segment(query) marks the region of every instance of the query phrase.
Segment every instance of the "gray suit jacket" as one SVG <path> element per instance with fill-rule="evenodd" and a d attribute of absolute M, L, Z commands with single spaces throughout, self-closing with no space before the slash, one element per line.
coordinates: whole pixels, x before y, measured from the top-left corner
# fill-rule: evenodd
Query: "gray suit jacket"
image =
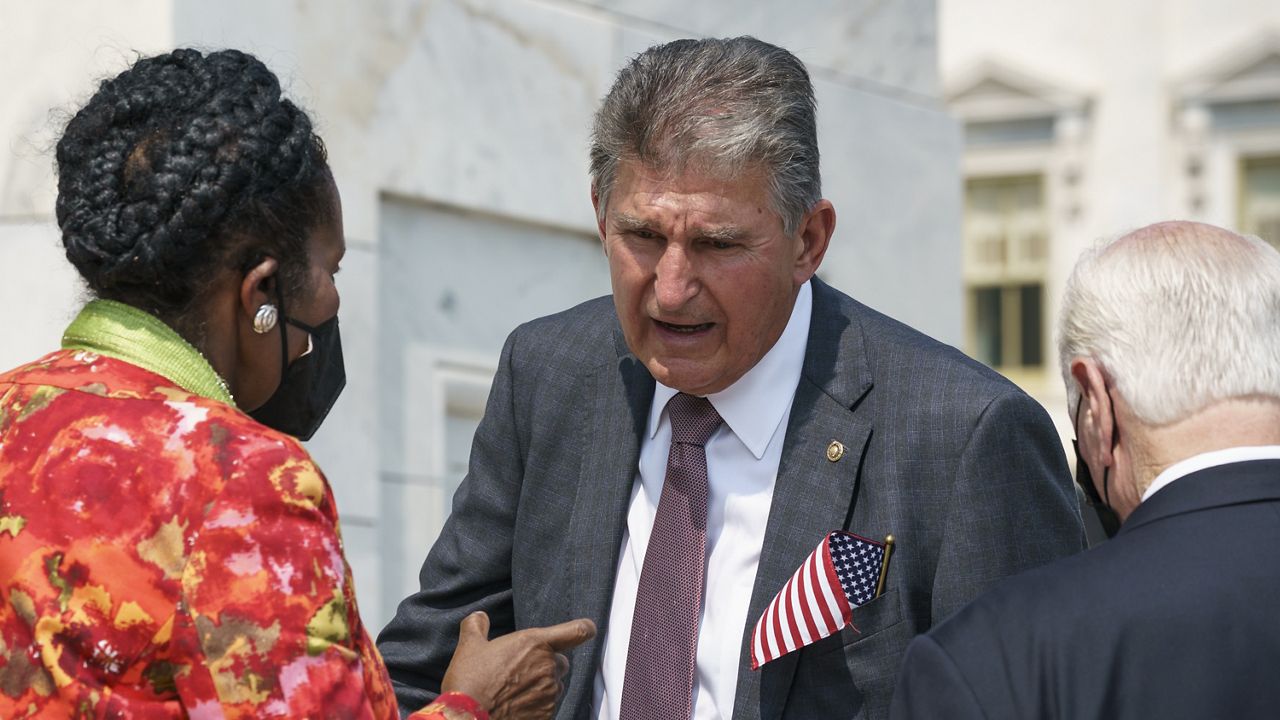
<path fill-rule="evenodd" d="M 1083 535 L 1077 501 L 1057 433 L 1042 408 L 1013 385 L 972 359 L 854 301 L 815 279 L 811 326 L 802 377 L 796 391 L 743 638 L 734 718 L 858 718 L 885 716 L 905 645 L 1000 578 L 1081 550 Z M 586 616 L 595 621 L 601 634 L 571 654 L 572 664 L 558 718 L 588 718 L 630 494 L 655 382 L 626 347 L 610 297 L 523 325 L 509 336 L 452 514 L 421 569 L 421 591 L 407 598 L 378 640 L 404 712 L 419 708 L 437 693 L 463 618 L 476 609 L 490 613 L 494 634 Z M 897 541 L 884 594 L 854 613 L 857 625 L 751 672 L 747 639 L 764 607 L 827 533 L 841 527 L 875 539 L 892 533 Z M 825 451 L 833 438 L 849 448 L 840 462 L 828 462 Z"/>

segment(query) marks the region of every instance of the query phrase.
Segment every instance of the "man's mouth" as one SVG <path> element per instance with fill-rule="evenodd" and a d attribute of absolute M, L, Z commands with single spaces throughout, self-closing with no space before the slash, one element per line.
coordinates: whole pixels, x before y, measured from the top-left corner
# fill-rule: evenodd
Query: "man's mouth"
<path fill-rule="evenodd" d="M 653 321 L 662 328 L 671 332 L 681 334 L 692 334 L 703 331 L 708 330 L 714 326 L 714 323 L 686 324 L 680 324 L 664 322 L 656 319 Z"/>

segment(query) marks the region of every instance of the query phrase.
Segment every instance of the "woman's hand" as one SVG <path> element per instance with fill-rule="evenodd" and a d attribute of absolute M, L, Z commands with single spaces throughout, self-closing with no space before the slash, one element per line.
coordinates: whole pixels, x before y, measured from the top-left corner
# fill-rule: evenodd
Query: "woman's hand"
<path fill-rule="evenodd" d="M 488 709 L 492 720 L 551 718 L 563 687 L 561 680 L 568 668 L 568 659 L 563 653 L 594 637 L 596 632 L 595 624 L 587 619 L 574 620 L 550 627 L 526 629 L 488 640 L 489 618 L 484 612 L 476 612 L 465 618 L 460 625 L 459 642 L 442 682 L 442 692 L 463 692 Z"/>

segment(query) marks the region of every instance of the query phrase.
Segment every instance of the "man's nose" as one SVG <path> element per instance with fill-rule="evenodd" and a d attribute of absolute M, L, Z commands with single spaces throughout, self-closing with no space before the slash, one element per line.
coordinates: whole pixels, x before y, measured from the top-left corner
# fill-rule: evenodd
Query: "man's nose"
<path fill-rule="evenodd" d="M 700 286 L 695 265 L 684 247 L 677 243 L 668 243 L 655 268 L 655 292 L 658 308 L 664 311 L 678 311 L 692 298 L 698 293 Z"/>

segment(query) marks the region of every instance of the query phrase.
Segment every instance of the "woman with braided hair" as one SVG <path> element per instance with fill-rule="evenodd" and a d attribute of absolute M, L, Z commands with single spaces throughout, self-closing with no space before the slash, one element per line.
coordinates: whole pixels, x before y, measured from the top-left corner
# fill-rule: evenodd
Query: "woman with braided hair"
<path fill-rule="evenodd" d="M 66 330 L 62 349 L 0 376 L 0 717 L 398 717 L 390 679 L 359 618 L 329 485 L 298 440 L 310 438 L 344 386 L 335 277 L 345 249 L 340 202 L 322 144 L 305 113 L 282 96 L 277 78 L 257 59 L 243 52 L 178 50 L 140 61 L 102 85 L 70 121 L 55 151 L 59 176 L 56 212 L 66 253 L 94 296 Z M 488 619 L 479 613 L 464 621 L 453 663 L 442 680 L 443 694 L 414 718 L 546 717 L 555 707 L 566 650 L 595 634 L 589 620 L 524 631 L 487 641 Z"/>

